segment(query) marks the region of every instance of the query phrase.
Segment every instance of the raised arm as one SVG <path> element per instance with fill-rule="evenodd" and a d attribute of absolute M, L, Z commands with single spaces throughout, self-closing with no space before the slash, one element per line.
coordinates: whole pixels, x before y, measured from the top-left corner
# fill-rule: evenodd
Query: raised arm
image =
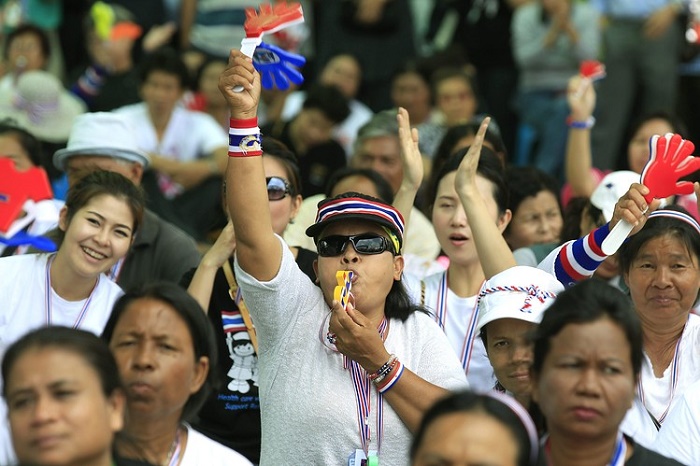
<path fill-rule="evenodd" d="M 459 166 L 455 180 L 455 188 L 466 213 L 473 236 L 481 265 L 487 279 L 517 264 L 511 251 L 502 234 L 511 219 L 511 214 L 509 210 L 500 215 L 496 223 L 493 219 L 476 184 L 477 169 L 486 131 L 491 118 L 485 118 L 481 125 L 474 141 Z"/>
<path fill-rule="evenodd" d="M 231 256 L 235 250 L 235 235 L 232 223 L 229 221 L 220 234 L 213 246 L 209 249 L 200 262 L 187 289 L 190 295 L 194 297 L 203 309 L 207 312 L 211 298 L 215 278 L 217 272 Z"/>
<path fill-rule="evenodd" d="M 403 172 L 403 176 L 401 184 L 395 196 L 393 206 L 400 211 L 404 218 L 405 225 L 409 225 L 409 220 L 415 197 L 423 179 L 423 160 L 418 145 L 418 130 L 410 127 L 410 122 L 408 112 L 403 108 L 399 108 L 397 115 Z"/>
<path fill-rule="evenodd" d="M 278 273 L 282 255 L 281 244 L 275 236 L 272 227 L 263 166 L 259 129 L 257 125 L 257 109 L 261 91 L 260 78 L 253 66 L 252 60 L 238 50 L 232 50 L 229 57 L 229 64 L 220 77 L 219 88 L 229 104 L 231 115 L 231 127 L 229 137 L 229 158 L 226 172 L 227 194 L 227 204 L 236 234 L 236 256 L 240 267 L 259 281 L 268 281 Z M 240 92 L 234 92 L 234 87 L 240 85 L 244 89 Z"/>
<path fill-rule="evenodd" d="M 570 118 L 565 160 L 566 179 L 570 186 L 574 197 L 590 197 L 595 189 L 595 181 L 591 173 L 592 164 L 591 139 L 592 116 L 596 102 L 596 94 L 593 86 L 589 79 L 576 75 L 569 80 L 567 98 L 570 109 Z"/>
<path fill-rule="evenodd" d="M 607 257 L 602 250 L 602 243 L 618 222 L 624 219 L 635 226 L 630 235 L 636 234 L 646 222 L 646 214 L 656 210 L 661 203 L 657 198 L 648 206 L 644 198 L 649 189 L 643 185 L 636 183 L 631 185 L 629 190 L 616 203 L 612 219 L 606 224 L 592 231 L 583 237 L 569 242 L 552 251 L 537 267 L 551 274 L 564 285 L 568 286 L 592 276 L 598 267 Z"/>

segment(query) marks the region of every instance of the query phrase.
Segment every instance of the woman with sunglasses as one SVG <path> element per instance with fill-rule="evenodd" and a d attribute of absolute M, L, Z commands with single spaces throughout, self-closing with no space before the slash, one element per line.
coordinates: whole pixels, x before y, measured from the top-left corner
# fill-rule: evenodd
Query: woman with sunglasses
<path fill-rule="evenodd" d="M 466 387 L 465 375 L 442 333 L 418 307 L 412 304 L 400 280 L 403 269 L 402 247 L 404 223 L 400 212 L 376 199 L 350 192 L 321 202 L 316 223 L 307 230 L 318 246 L 319 257 L 314 266 L 320 287 L 316 286 L 295 264 L 292 254 L 274 231 L 265 192 L 264 169 L 256 119 L 261 83 L 251 61 L 238 51 L 232 49 L 227 70 L 221 76 L 219 86 L 229 102 L 232 114 L 227 182 L 227 202 L 236 232 L 236 273 L 257 330 L 260 349 L 259 354 L 262 431 L 261 464 L 359 464 L 364 459 L 384 465 L 406 464 L 411 435 L 425 410 L 449 390 Z M 337 289 L 339 271 L 342 283 L 351 284 L 350 297 Z M 243 92 L 234 92 L 234 86 L 243 86 Z M 346 305 L 335 299 L 336 291 Z"/>
<path fill-rule="evenodd" d="M 237 241 L 230 221 L 213 246 L 204 256 L 198 267 L 183 277 L 182 283 L 206 311 L 214 327 L 219 358 L 218 367 L 212 369 L 218 371 L 220 385 L 208 398 L 200 412 L 195 427 L 210 437 L 242 453 L 253 463 L 259 462 L 261 432 L 258 381 L 258 360 L 255 330 L 246 326 L 250 321 L 243 313 L 247 312 L 246 304 L 237 288 L 233 271 L 233 256 Z M 281 143 L 272 138 L 265 137 L 263 142 L 264 150 L 263 163 L 267 188 L 267 196 L 274 232 L 281 236 L 298 211 L 301 202 L 299 169 L 296 156 Z M 297 247 L 288 247 L 299 267 L 309 278 L 314 279 L 313 262 L 317 256 L 315 252 Z"/>

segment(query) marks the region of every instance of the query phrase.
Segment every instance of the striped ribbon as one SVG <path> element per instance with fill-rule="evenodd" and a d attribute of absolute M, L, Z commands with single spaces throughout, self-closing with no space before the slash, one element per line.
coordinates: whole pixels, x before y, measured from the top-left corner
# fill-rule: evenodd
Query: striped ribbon
<path fill-rule="evenodd" d="M 678 382 L 680 371 L 680 347 L 687 323 L 687 320 L 683 330 L 676 344 L 674 357 L 672 362 L 671 371 L 671 391 L 668 404 L 659 418 L 653 418 L 658 423 L 657 430 L 665 419 L 670 409 L 674 397 Z M 652 418 L 653 414 L 646 408 L 644 389 L 640 378 L 637 384 L 637 392 L 642 404 Z"/>
<path fill-rule="evenodd" d="M 465 373 L 468 373 L 469 367 L 473 352 L 473 348 L 476 332 L 478 317 L 478 310 L 477 306 L 478 300 L 476 300 L 473 308 L 465 337 L 463 342 L 462 349 L 459 356 Z M 446 326 L 448 309 L 447 308 L 447 294 L 448 290 L 447 279 L 447 272 L 445 272 L 441 280 L 438 290 L 438 294 L 436 308 L 436 320 L 442 330 L 446 333 Z"/>
<path fill-rule="evenodd" d="M 181 441 L 182 437 L 182 428 L 178 428 L 175 439 L 170 451 L 167 462 L 169 466 L 178 466 L 180 461 L 180 457 L 182 452 L 182 445 Z"/>
<path fill-rule="evenodd" d="M 126 258 L 126 255 L 118 260 L 110 270 L 108 275 L 111 281 L 115 283 L 117 283 L 119 277 L 122 270 L 122 268 Z"/>
<path fill-rule="evenodd" d="M 356 361 L 351 360 L 344 356 L 344 368 L 350 368 L 355 394 L 358 424 L 358 428 L 362 447 L 365 453 L 369 455 L 369 445 L 371 441 L 370 414 L 371 416 L 371 382 L 367 373 Z M 383 434 L 383 399 L 382 394 L 377 392 L 377 406 L 375 422 L 375 428 L 377 436 L 377 452 L 380 451 Z M 378 327 L 382 340 L 386 339 L 388 324 L 388 320 L 384 317 Z"/>
<path fill-rule="evenodd" d="M 52 298 L 51 293 L 52 289 L 51 284 L 50 269 L 56 254 L 52 254 L 48 259 L 46 264 L 45 291 L 45 314 L 47 326 L 52 326 Z M 94 286 L 84 304 L 72 328 L 78 328 L 84 319 L 100 279 L 102 279 L 99 274 Z"/>

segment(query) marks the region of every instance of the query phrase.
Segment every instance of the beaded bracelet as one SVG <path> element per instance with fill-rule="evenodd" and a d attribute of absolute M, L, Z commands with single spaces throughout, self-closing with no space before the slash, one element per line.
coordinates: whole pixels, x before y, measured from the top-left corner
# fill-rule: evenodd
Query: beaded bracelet
<path fill-rule="evenodd" d="M 257 118 L 245 119 L 234 119 L 230 119 L 229 140 L 229 146 L 228 157 L 239 157 L 262 156 L 262 151 L 260 129 L 258 126 Z"/>
<path fill-rule="evenodd" d="M 377 389 L 379 393 L 383 394 L 394 386 L 402 376 L 404 370 L 404 366 L 397 359 L 397 365 L 396 363 L 397 368 L 394 372 L 392 376 L 388 378 L 381 384 L 377 384 Z"/>
<path fill-rule="evenodd" d="M 574 120 L 570 115 L 566 120 L 567 126 L 574 129 L 591 129 L 594 125 L 596 120 L 592 116 L 588 118 L 584 121 L 578 121 Z"/>
<path fill-rule="evenodd" d="M 390 365 L 386 372 L 371 381 L 376 385 L 377 385 L 381 384 L 384 379 L 392 372 L 394 368 L 398 363 L 398 359 L 394 359 L 394 360 Z"/>
<path fill-rule="evenodd" d="M 386 377 L 392 370 L 397 359 L 396 355 L 391 354 L 389 360 L 384 364 L 375 372 L 368 376 L 369 380 L 375 383 L 378 383 Z"/>

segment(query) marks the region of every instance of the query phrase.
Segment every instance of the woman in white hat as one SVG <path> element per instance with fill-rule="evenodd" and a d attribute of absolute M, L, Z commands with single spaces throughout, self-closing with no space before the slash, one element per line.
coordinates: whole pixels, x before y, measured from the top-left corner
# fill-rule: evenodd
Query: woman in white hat
<path fill-rule="evenodd" d="M 411 436 L 428 406 L 452 389 L 466 387 L 465 375 L 441 331 L 410 300 L 400 279 L 404 262 L 402 254 L 404 219 L 396 209 L 378 200 L 355 193 L 348 193 L 320 202 L 316 223 L 306 231 L 317 243 L 319 257 L 315 265 L 319 288 L 300 271 L 284 241 L 272 231 L 256 114 L 260 93 L 260 79 L 249 58 L 234 49 L 219 84 L 232 112 L 227 180 L 228 206 L 236 233 L 236 274 L 258 332 L 262 426 L 261 465 L 296 464 L 360 464 L 361 460 L 378 461 L 383 465 L 406 465 Z M 352 296 L 344 307 L 335 296 L 338 272 L 348 275 Z M 243 85 L 243 92 L 235 93 L 233 87 Z"/>

